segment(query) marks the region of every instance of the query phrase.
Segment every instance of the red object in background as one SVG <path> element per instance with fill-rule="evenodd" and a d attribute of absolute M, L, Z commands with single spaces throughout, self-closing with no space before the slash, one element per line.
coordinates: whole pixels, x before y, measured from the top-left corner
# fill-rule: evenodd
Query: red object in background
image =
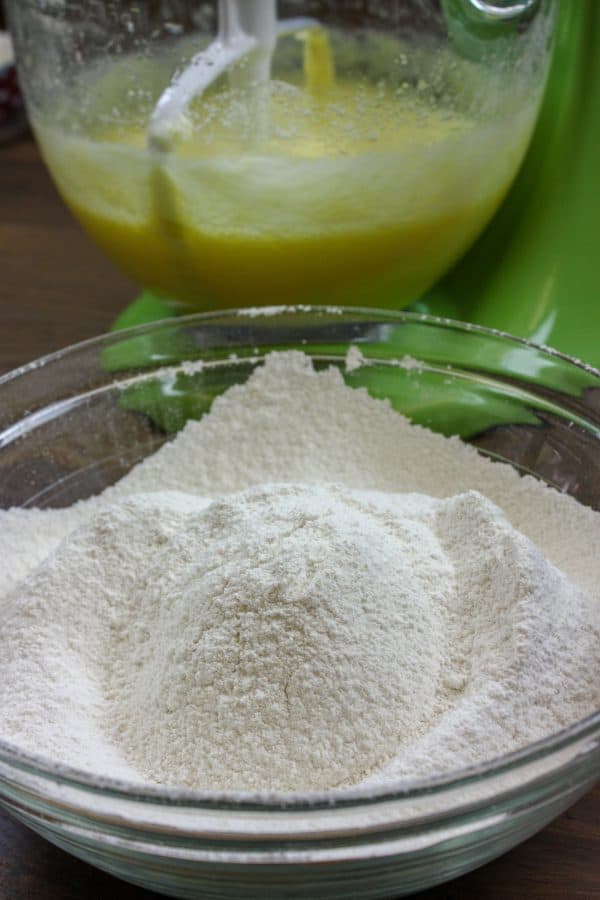
<path fill-rule="evenodd" d="M 19 86 L 17 73 L 12 56 L 12 49 L 7 33 L 0 32 L 0 141 L 15 137 L 27 130 L 27 126 L 24 102 Z"/>
<path fill-rule="evenodd" d="M 7 121 L 18 111 L 23 109 L 23 99 L 19 87 L 17 73 L 15 67 L 11 65 L 0 69 L 0 125 L 2 125 Z"/>

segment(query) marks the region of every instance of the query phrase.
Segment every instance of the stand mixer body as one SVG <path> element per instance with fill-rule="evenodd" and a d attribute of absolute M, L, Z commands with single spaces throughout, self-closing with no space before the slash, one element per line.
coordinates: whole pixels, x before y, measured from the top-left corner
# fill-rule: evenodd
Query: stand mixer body
<path fill-rule="evenodd" d="M 180 22 L 166 23 L 175 37 L 156 53 L 147 33 L 138 38 L 129 3 L 111 2 L 101 11 L 102 22 L 118 12 L 115 43 L 107 66 L 103 48 L 65 79 L 65 100 L 49 104 L 43 66 L 27 58 L 27 48 L 47 31 L 47 4 L 26 0 L 10 8 L 32 121 L 49 166 L 65 199 L 92 235 L 124 269 L 150 290 L 118 323 L 130 325 L 180 310 L 299 302 L 412 308 L 498 328 L 548 344 L 600 365 L 594 326 L 600 324 L 600 304 L 594 302 L 598 274 L 593 249 L 599 176 L 594 157 L 600 135 L 600 64 L 594 51 L 600 32 L 600 13 L 594 0 L 529 0 L 491 4 L 473 0 L 390 3 L 390 33 L 361 26 L 349 40 L 338 22 L 342 6 L 368 22 L 368 5 L 282 3 L 283 17 L 277 21 L 274 0 L 220 0 L 217 38 L 200 46 L 194 24 L 188 38 Z M 392 36 L 395 18 L 424 16 L 434 36 L 406 48 Z M 507 199 L 503 200 L 526 151 L 536 120 L 538 126 L 524 165 Z M 71 73 L 74 63 L 57 62 L 50 51 L 47 71 Z M 69 22 L 69 53 L 87 53 Z M 550 57 L 549 45 L 555 28 L 554 52 L 543 108 L 538 118 Z M 58 57 L 66 38 L 48 35 Z M 488 221 L 493 220 L 475 246 L 467 252 Z M 305 17 L 315 7 L 322 22 Z"/>
<path fill-rule="evenodd" d="M 600 6 L 593 0 L 579 0 L 560 4 L 553 61 L 546 93 L 531 146 L 514 186 L 489 228 L 455 268 L 415 308 L 499 329 L 558 349 L 600 368 L 600 258 L 598 251 L 600 204 L 600 53 Z"/>

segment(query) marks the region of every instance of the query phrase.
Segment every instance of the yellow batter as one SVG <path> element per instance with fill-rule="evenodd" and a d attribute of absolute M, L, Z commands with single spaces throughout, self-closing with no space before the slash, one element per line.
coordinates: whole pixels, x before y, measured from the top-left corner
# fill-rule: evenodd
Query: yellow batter
<path fill-rule="evenodd" d="M 275 81 L 257 97 L 232 90 L 215 91 L 194 102 L 190 114 L 194 133 L 170 154 L 158 160 L 148 152 L 145 126 L 96 128 L 93 135 L 67 133 L 66 129 L 37 124 L 41 146 L 65 200 L 90 233 L 115 261 L 139 283 L 199 308 L 296 302 L 401 305 L 419 295 L 466 249 L 501 201 L 526 146 L 533 116 L 530 109 L 508 123 L 480 124 L 422 101 L 418 87 L 390 88 L 334 78 L 322 47 L 313 43 L 305 54 L 306 87 Z"/>

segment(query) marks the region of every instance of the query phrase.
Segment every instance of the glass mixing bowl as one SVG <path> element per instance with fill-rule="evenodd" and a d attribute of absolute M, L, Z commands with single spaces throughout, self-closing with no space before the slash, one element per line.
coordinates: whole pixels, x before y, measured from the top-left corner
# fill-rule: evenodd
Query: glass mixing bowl
<path fill-rule="evenodd" d="M 199 418 L 222 390 L 245 380 L 266 352 L 291 347 L 309 353 L 318 365 L 338 365 L 350 385 L 363 386 L 415 420 L 445 433 L 456 433 L 493 456 L 532 474 L 600 510 L 600 373 L 559 354 L 495 332 L 415 315 L 363 310 L 283 309 L 264 316 L 256 310 L 184 317 L 89 341 L 32 363 L 0 379 L 0 506 L 65 506 L 102 490 L 173 436 L 189 417 Z M 64 768 L 58 761 L 27 756 L 0 740 L 0 803 L 17 818 L 66 850 L 118 876 L 176 897 L 261 898 L 267 897 L 360 898 L 400 896 L 454 877 L 497 856 L 540 829 L 592 786 L 600 771 L 600 712 L 512 755 L 443 777 L 326 794 L 257 796 L 202 794 L 186 790 L 140 789 Z M 371 365 L 348 374 L 344 369 L 349 346 L 359 346 Z M 201 371 L 184 363 L 202 359 Z M 411 365 L 394 364 L 406 356 Z"/>
<path fill-rule="evenodd" d="M 71 210 L 116 263 L 142 285 L 194 309 L 304 302 L 399 307 L 419 297 L 472 243 L 499 206 L 524 156 L 536 118 L 549 66 L 558 0 L 385 0 L 365 3 L 348 0 L 227 0 L 206 3 L 199 0 L 8 0 L 8 11 L 31 121 L 51 173 Z"/>

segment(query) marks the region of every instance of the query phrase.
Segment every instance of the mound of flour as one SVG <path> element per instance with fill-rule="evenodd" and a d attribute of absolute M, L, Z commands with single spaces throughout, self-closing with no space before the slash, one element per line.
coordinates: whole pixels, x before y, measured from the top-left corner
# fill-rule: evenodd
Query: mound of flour
<path fill-rule="evenodd" d="M 600 516 L 506 466 L 485 460 L 469 447 L 410 425 L 386 404 L 347 387 L 337 369 L 318 373 L 301 353 L 274 354 L 247 382 L 215 400 L 212 410 L 102 496 L 62 511 L 10 511 L 0 513 L 3 639 L 0 643 L 0 736 L 24 748 L 103 775 L 207 789 L 292 790 L 322 789 L 455 769 L 517 748 L 583 717 L 600 704 Z"/>

